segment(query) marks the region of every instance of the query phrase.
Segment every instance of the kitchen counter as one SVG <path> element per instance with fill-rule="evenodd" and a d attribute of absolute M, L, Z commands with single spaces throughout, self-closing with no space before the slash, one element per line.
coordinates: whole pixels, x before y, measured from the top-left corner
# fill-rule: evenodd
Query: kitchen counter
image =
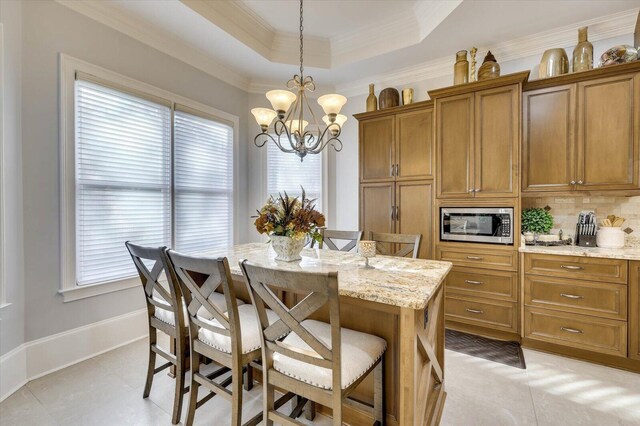
<path fill-rule="evenodd" d="M 289 262 L 275 261 L 275 251 L 266 243 L 252 243 L 203 253 L 207 256 L 228 258 L 237 297 L 249 302 L 248 293 L 239 265 L 240 260 L 245 259 L 269 268 L 298 271 L 323 272 L 337 271 L 340 299 L 340 322 L 343 327 L 377 335 L 387 341 L 384 378 L 387 425 L 438 424 L 446 398 L 444 375 L 444 280 L 453 265 L 449 262 L 381 256 L 370 258 L 371 269 L 364 269 L 364 259 L 356 254 L 329 250 L 303 249 L 301 261 Z M 373 418 L 366 412 L 343 404 L 343 421 L 349 425 L 373 424 Z M 360 401 L 371 402 L 373 397 L 373 380 L 364 380 L 354 391 L 353 397 Z M 277 293 L 286 307 L 291 307 L 303 300 L 304 296 L 293 292 Z M 313 319 L 328 321 L 328 313 L 325 308 L 313 314 Z M 320 406 L 319 411 L 330 416 L 331 412 Z"/>
<path fill-rule="evenodd" d="M 604 258 L 626 260 L 640 260 L 640 247 L 616 249 L 611 249 L 595 247 L 565 246 L 548 247 L 544 246 L 527 246 L 525 247 L 520 247 L 519 251 L 523 253 L 533 253 L 546 254 L 587 257 Z"/>
<path fill-rule="evenodd" d="M 365 260 L 357 254 L 330 250 L 311 249 L 307 248 L 302 251 L 302 261 L 292 262 L 275 261 L 275 253 L 267 243 L 250 243 L 235 246 L 231 248 L 211 251 L 206 253 L 207 256 L 227 256 L 232 275 L 241 276 L 239 262 L 244 258 L 261 266 L 284 270 L 315 272 L 326 272 L 337 271 L 340 295 L 393 306 L 414 309 L 424 309 L 429 301 L 441 285 L 453 265 L 449 262 L 381 256 L 377 256 L 368 260 L 373 269 L 363 269 Z"/>

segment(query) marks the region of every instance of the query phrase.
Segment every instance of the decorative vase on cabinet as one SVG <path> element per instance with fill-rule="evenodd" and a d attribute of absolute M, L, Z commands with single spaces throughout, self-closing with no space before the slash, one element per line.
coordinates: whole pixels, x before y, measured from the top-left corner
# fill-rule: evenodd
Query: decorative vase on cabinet
<path fill-rule="evenodd" d="M 563 48 L 556 48 L 552 49 L 549 49 L 544 52 L 539 67 L 539 78 L 544 78 L 553 77 L 568 73 L 569 69 L 569 61 L 566 53 Z"/>
<path fill-rule="evenodd" d="M 467 50 L 461 50 L 456 53 L 456 61 L 454 65 L 454 85 L 468 83 L 469 75 L 469 63 L 467 59 Z"/>
<path fill-rule="evenodd" d="M 593 68 L 593 46 L 587 39 L 588 27 L 581 27 L 578 31 L 579 39 L 577 44 L 573 51 L 573 65 L 572 71 L 576 72 L 589 70 Z"/>
<path fill-rule="evenodd" d="M 369 94 L 366 101 L 366 111 L 369 112 L 378 110 L 377 99 L 374 92 L 374 84 L 369 84 Z"/>
<path fill-rule="evenodd" d="M 479 69 L 478 74 L 478 81 L 489 80 L 487 79 L 496 78 L 500 76 L 500 67 L 491 51 L 488 52 L 484 59 L 483 63 Z"/>

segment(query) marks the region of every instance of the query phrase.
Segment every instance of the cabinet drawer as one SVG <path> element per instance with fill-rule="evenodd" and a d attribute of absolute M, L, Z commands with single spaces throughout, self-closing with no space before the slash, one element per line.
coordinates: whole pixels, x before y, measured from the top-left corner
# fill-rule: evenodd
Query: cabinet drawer
<path fill-rule="evenodd" d="M 461 248 L 452 248 L 439 246 L 437 251 L 439 260 L 450 261 L 456 266 L 468 266 L 472 267 L 505 270 L 511 270 L 515 271 L 517 268 L 517 251 L 503 251 L 487 249 L 482 250 Z"/>
<path fill-rule="evenodd" d="M 627 353 L 627 322 L 585 316 L 576 314 L 563 313 L 542 309 L 525 307 L 525 319 L 524 334 L 526 338 L 549 342 L 575 348 L 593 351 L 613 355 L 625 357 Z"/>
<path fill-rule="evenodd" d="M 517 314 L 516 303 L 510 302 L 492 301 L 467 297 L 457 297 L 447 296 L 445 300 L 445 314 L 447 320 L 476 325 L 507 331 L 517 332 Z"/>
<path fill-rule="evenodd" d="M 503 300 L 514 301 L 518 301 L 517 286 L 517 274 L 513 272 L 501 271 L 491 271 L 479 269 L 465 268 L 455 266 L 447 277 L 445 287 L 447 294 L 459 293 L 464 295 L 486 297 Z"/>
<path fill-rule="evenodd" d="M 627 289 L 625 285 L 606 283 L 595 283 L 577 280 L 571 280 L 531 275 L 525 275 L 525 301 L 526 305 L 597 316 L 607 318 L 626 320 L 627 316 Z"/>
<path fill-rule="evenodd" d="M 623 260 L 554 255 L 538 254 L 526 254 L 524 263 L 525 273 L 559 277 L 568 277 L 593 281 L 599 281 L 623 284 L 627 284 L 627 261 Z"/>

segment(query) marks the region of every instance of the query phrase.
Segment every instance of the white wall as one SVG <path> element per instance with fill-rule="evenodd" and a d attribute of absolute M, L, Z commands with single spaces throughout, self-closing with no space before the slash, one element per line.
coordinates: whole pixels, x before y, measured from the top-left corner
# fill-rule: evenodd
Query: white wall
<path fill-rule="evenodd" d="M 5 200 L 5 210 L 2 219 L 4 223 L 4 255 L 3 272 L 6 300 L 10 304 L 0 309 L 0 355 L 3 355 L 24 343 L 24 298 L 22 217 L 23 213 L 22 186 L 21 112 L 21 47 L 22 16 L 20 2 L 0 1 L 0 20 L 3 26 L 4 43 L 3 50 L 3 68 L 1 72 L 4 83 L 2 92 L 3 98 L 3 162 L 0 166 Z"/>
<path fill-rule="evenodd" d="M 23 72 L 22 89 L 24 212 L 24 252 L 28 256 L 25 270 L 26 312 L 25 342 L 127 313 L 143 307 L 144 301 L 140 287 L 67 303 L 57 293 L 60 286 L 60 199 L 58 149 L 58 63 L 60 52 L 108 69 L 214 107 L 240 117 L 239 140 L 240 150 L 239 177 L 239 219 L 240 243 L 247 239 L 249 217 L 246 199 L 242 194 L 247 194 L 247 94 L 186 64 L 54 2 L 30 1 L 21 3 L 23 11 Z"/>
<path fill-rule="evenodd" d="M 358 170 L 358 129 L 357 120 L 353 119 L 351 115 L 366 111 L 366 95 L 350 97 L 342 112 L 350 118 L 344 127 L 341 139 L 345 146 L 344 151 L 335 155 L 335 162 L 331 167 L 334 174 L 331 178 L 335 203 L 336 227 L 340 229 L 358 229 L 359 223 Z M 432 89 L 450 86 L 453 81 L 453 71 L 449 76 L 417 81 L 412 84 L 401 87 L 396 87 L 400 92 L 403 87 L 414 87 L 414 101 L 429 100 L 427 92 Z M 500 64 L 502 75 L 525 70 L 531 70 L 530 80 L 537 78 L 537 68 L 541 55 L 537 55 L 507 62 L 500 63 L 500 57 L 496 58 Z M 620 44 L 633 44 L 633 34 L 598 41 L 594 43 L 594 58 L 599 58 L 602 52 L 611 47 Z M 571 56 L 573 46 L 565 46 L 568 55 Z M 376 87 L 377 96 L 384 87 Z M 479 68 L 483 58 L 477 58 Z M 452 57 L 456 52 L 451 52 Z"/>

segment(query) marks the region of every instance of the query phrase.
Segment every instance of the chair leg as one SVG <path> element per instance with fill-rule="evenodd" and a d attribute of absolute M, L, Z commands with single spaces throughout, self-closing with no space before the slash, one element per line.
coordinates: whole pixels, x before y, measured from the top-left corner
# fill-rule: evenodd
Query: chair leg
<path fill-rule="evenodd" d="M 193 425 L 194 418 L 197 405 L 199 383 L 194 380 L 195 373 L 199 371 L 201 358 L 199 354 L 192 353 L 191 360 L 191 376 L 190 391 L 188 411 L 187 416 L 186 425 L 189 426 Z"/>
<path fill-rule="evenodd" d="M 375 425 L 380 426 L 384 426 L 386 423 L 385 398 L 384 389 L 384 354 L 379 363 L 374 370 L 374 407 Z"/>
<path fill-rule="evenodd" d="M 231 421 L 231 426 L 242 426 L 242 402 L 243 392 L 242 379 L 243 373 L 241 368 L 232 368 L 232 398 Z"/>
<path fill-rule="evenodd" d="M 147 398 L 149 396 L 153 380 L 156 360 L 156 353 L 152 350 L 152 346 L 157 343 L 157 332 L 155 328 L 149 326 L 149 346 L 148 367 L 146 381 L 144 390 L 143 394 L 143 398 Z"/>
<path fill-rule="evenodd" d="M 176 375 L 175 382 L 175 391 L 173 412 L 172 419 L 172 423 L 176 424 L 180 421 L 184 394 L 185 375 L 186 371 L 184 357 L 185 359 L 185 344 L 184 339 L 177 339 L 176 351 L 177 355 Z"/>
<path fill-rule="evenodd" d="M 244 389 L 248 391 L 250 391 L 253 387 L 254 383 L 253 374 L 253 368 L 249 363 L 246 368 L 246 371 L 244 377 Z"/>
<path fill-rule="evenodd" d="M 275 410 L 275 390 L 274 386 L 268 383 L 267 381 L 266 373 L 263 374 L 263 422 L 264 426 L 274 426 L 273 420 L 269 420 L 269 413 Z"/>
<path fill-rule="evenodd" d="M 311 421 L 315 420 L 316 412 L 316 403 L 313 401 L 309 400 L 306 405 L 305 414 L 305 419 Z"/>
<path fill-rule="evenodd" d="M 170 338 L 170 352 L 172 355 L 176 355 L 176 339 L 174 338 Z M 176 378 L 176 366 L 170 366 L 168 376 L 172 378 Z"/>

